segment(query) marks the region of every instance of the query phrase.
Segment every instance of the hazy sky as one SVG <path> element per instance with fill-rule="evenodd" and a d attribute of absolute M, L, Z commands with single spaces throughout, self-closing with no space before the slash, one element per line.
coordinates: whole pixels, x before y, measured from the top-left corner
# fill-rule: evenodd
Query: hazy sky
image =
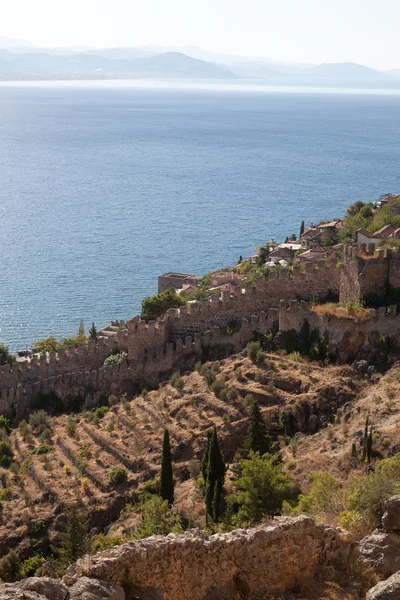
<path fill-rule="evenodd" d="M 400 19 L 400 0 L 92 0 L 0 0 L 0 35 L 21 38 L 42 46 L 86 45 L 93 46 L 131 46 L 153 44 L 168 46 L 192 44 L 201 46 L 212 51 L 261 56 L 284 61 L 309 63 L 354 61 L 378 68 L 400 68 L 400 49 L 398 31 Z"/>

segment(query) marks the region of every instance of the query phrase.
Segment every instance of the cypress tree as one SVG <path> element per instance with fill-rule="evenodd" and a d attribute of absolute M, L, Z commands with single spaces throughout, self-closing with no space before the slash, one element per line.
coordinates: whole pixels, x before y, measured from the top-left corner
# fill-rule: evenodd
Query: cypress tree
<path fill-rule="evenodd" d="M 368 439 L 369 431 L 369 412 L 366 417 L 364 433 L 362 440 L 362 445 L 363 449 L 362 454 L 362 460 L 365 461 L 367 456 Z"/>
<path fill-rule="evenodd" d="M 206 488 L 206 509 L 207 517 L 216 521 L 219 517 L 221 508 L 221 500 L 222 492 L 225 476 L 225 464 L 223 454 L 219 442 L 216 428 L 214 428 L 210 439 L 208 461 Z"/>
<path fill-rule="evenodd" d="M 372 434 L 372 425 L 371 425 L 369 434 L 367 438 L 366 446 L 366 450 L 367 462 L 370 463 L 372 452 L 373 439 Z"/>
<path fill-rule="evenodd" d="M 305 229 L 305 225 L 304 220 L 302 222 L 301 220 L 300 233 L 299 238 L 304 233 Z"/>
<path fill-rule="evenodd" d="M 267 433 L 266 426 L 260 409 L 256 400 L 254 400 L 251 406 L 251 410 L 249 424 L 241 453 L 241 458 L 247 458 L 250 452 L 250 451 L 259 452 L 261 456 L 264 454 L 273 452 L 273 443 L 271 438 Z"/>
<path fill-rule="evenodd" d="M 55 555 L 55 567 L 57 574 L 62 574 L 68 566 L 90 551 L 91 543 L 91 538 L 89 532 L 89 520 L 87 514 L 80 510 L 78 506 L 74 505 L 68 510 L 68 519 L 66 531 L 60 535 L 60 540 L 57 546 L 52 547 L 53 554 Z"/>
<path fill-rule="evenodd" d="M 96 327 L 95 322 L 93 322 L 91 327 L 89 330 L 89 338 L 92 340 L 97 340 L 98 336 L 98 332 Z"/>
<path fill-rule="evenodd" d="M 166 428 L 164 432 L 163 446 L 162 461 L 160 481 L 160 496 L 164 499 L 162 500 L 167 500 L 170 506 L 174 503 L 174 486 L 172 466 L 172 461 L 170 443 L 169 432 Z"/>
<path fill-rule="evenodd" d="M 211 443 L 212 431 L 208 429 L 207 435 L 207 439 L 204 453 L 202 461 L 202 474 L 204 482 L 206 483 L 208 478 L 208 466 L 210 447 Z"/>

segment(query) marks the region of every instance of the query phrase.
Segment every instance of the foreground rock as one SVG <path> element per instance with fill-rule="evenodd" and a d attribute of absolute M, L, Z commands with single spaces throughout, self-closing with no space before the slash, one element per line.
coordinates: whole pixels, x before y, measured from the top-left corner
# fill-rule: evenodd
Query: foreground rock
<path fill-rule="evenodd" d="M 33 577 L 14 584 L 6 584 L 0 585 L 0 600 L 125 600 L 125 593 L 121 587 L 112 582 L 95 580 L 86 577 L 82 577 L 69 587 L 58 581 L 47 577 Z"/>
<path fill-rule="evenodd" d="M 385 508 L 385 512 L 382 518 L 382 527 L 385 531 L 390 532 L 396 532 L 400 535 L 400 494 L 390 498 L 387 502 Z"/>
<path fill-rule="evenodd" d="M 393 575 L 388 579 L 384 581 L 379 583 L 367 592 L 366 600 L 400 600 L 400 572 Z"/>
<path fill-rule="evenodd" d="M 280 519 L 277 525 L 265 526 L 257 529 L 239 530 L 225 534 L 208 535 L 204 532 L 196 531 L 182 535 L 154 536 L 145 540 L 131 542 L 93 556 L 86 556 L 70 567 L 63 581 L 67 587 L 78 585 L 83 577 L 107 580 L 135 589 L 136 598 L 160 598 L 167 600 L 213 600 L 241 600 L 248 597 L 279 593 L 297 589 L 312 578 L 327 565 L 339 568 L 346 561 L 350 547 L 347 536 L 338 530 L 327 525 L 317 524 L 310 518 L 302 516 L 295 519 Z"/>
<path fill-rule="evenodd" d="M 388 577 L 400 570 L 400 536 L 394 533 L 388 533 L 382 530 L 377 530 L 361 540 L 359 544 L 360 561 L 366 569 L 367 568 L 384 577 Z"/>

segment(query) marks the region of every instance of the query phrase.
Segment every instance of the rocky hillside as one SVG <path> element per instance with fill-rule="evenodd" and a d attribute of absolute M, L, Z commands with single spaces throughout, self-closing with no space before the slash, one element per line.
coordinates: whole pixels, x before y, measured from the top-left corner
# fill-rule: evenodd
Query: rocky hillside
<path fill-rule="evenodd" d="M 171 436 L 176 484 L 174 509 L 182 517 L 184 527 L 205 527 L 204 499 L 198 480 L 208 430 L 216 425 L 227 463 L 231 464 L 247 430 L 251 401 L 257 399 L 271 435 L 281 446 L 285 471 L 293 476 L 303 493 L 311 491 L 313 474 L 329 470 L 343 486 L 355 474 L 364 474 L 366 464 L 351 457 L 353 443 L 358 444 L 368 412 L 374 431 L 373 462 L 396 453 L 400 445 L 399 411 L 400 367 L 395 366 L 385 375 L 371 382 L 348 366 L 325 366 L 301 359 L 296 354 L 288 356 L 276 353 L 267 355 L 258 364 L 241 354 L 179 377 L 155 390 L 130 399 L 109 397 L 108 406 L 91 408 L 81 414 L 52 417 L 37 413 L 6 436 L 13 452 L 12 465 L 0 471 L 1 491 L 0 549 L 3 556 L 14 548 L 22 561 L 36 555 L 47 555 L 51 543 L 65 530 L 66 506 L 80 502 L 89 513 L 92 532 L 127 539 L 135 533 L 140 517 L 140 494 L 145 490 L 151 490 L 160 471 L 163 431 L 167 426 Z M 127 482 L 119 485 L 114 474 L 121 468 L 127 475 Z M 336 525 L 338 515 L 321 515 Z M 229 470 L 225 485 L 229 492 L 232 474 Z"/>

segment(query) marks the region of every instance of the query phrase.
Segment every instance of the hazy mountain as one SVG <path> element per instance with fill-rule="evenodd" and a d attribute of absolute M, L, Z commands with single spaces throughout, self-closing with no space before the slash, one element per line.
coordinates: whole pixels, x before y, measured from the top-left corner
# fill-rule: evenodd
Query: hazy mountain
<path fill-rule="evenodd" d="M 55 79 L 99 79 L 150 78 L 154 77 L 171 78 L 235 78 L 234 74 L 227 69 L 177 53 L 167 53 L 147 58 L 137 58 L 132 60 L 116 59 L 111 59 L 93 54 L 84 53 L 63 55 L 39 53 L 12 53 L 5 50 L 0 50 L 0 79 L 6 80 Z"/>
<path fill-rule="evenodd" d="M 10 38 L 2 36 L 0 36 L 0 48 L 6 49 L 27 48 L 32 48 L 35 46 L 26 40 Z"/>
<path fill-rule="evenodd" d="M 376 70 L 363 65 L 347 62 L 349 63 L 325 63 L 313 68 L 309 71 L 312 75 L 320 77 L 345 78 L 353 78 L 372 79 L 370 78 L 378 79 L 388 77 L 385 73 Z"/>

